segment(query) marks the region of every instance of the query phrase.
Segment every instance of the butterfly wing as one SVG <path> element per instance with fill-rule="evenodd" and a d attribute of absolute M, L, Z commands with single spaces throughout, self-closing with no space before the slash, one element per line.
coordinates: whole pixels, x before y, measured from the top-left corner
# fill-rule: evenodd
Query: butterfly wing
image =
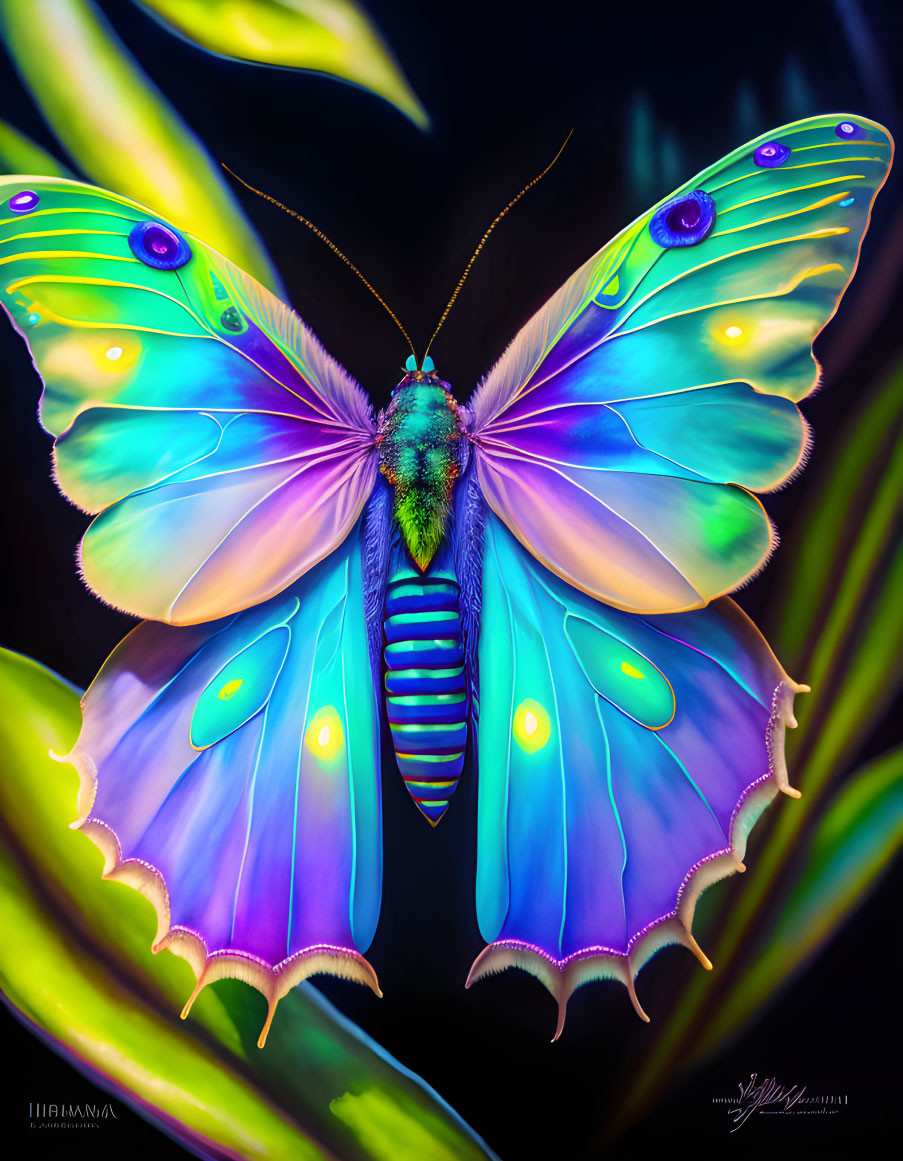
<path fill-rule="evenodd" d="M 790 124 L 752 142 L 703 172 L 638 220 L 584 265 L 527 325 L 477 391 L 469 406 L 476 475 L 490 507 L 537 558 L 569 583 L 618 608 L 642 613 L 695 609 L 740 585 L 763 565 L 774 545 L 773 531 L 756 494 L 785 482 L 802 461 L 808 432 L 795 404 L 814 389 L 819 372 L 810 345 L 833 313 L 854 271 L 872 203 L 891 166 L 892 142 L 886 129 L 861 117 L 826 116 Z"/>
<path fill-rule="evenodd" d="M 627 614 L 586 596 L 540 565 L 492 512 L 485 522 L 479 652 L 480 692 L 477 905 L 480 930 L 489 945 L 475 961 L 468 982 L 515 965 L 534 973 L 559 1001 L 559 1035 L 569 994 L 590 979 L 610 977 L 624 981 L 640 1014 L 633 977 L 657 949 L 675 941 L 690 947 L 710 966 L 690 934 L 694 908 L 700 890 L 742 866 L 747 833 L 778 789 L 791 794 L 782 752 L 785 725 L 793 725 L 792 702 L 800 687 L 785 674 L 756 628 L 728 597 L 703 610 L 667 616 Z"/>
<path fill-rule="evenodd" d="M 276 597 L 242 613 L 203 625 L 183 627 L 147 622 L 137 627 L 110 656 L 83 699 L 84 727 L 68 759 L 82 775 L 78 823 L 105 853 L 105 877 L 122 880 L 142 890 L 156 906 L 159 924 L 154 950 L 167 947 L 191 962 L 201 987 L 224 976 L 243 979 L 265 994 L 271 1006 L 261 1045 L 278 999 L 309 974 L 326 971 L 365 983 L 379 994 L 376 976 L 363 954 L 372 939 L 379 913 L 381 870 L 378 710 L 370 667 L 364 602 L 361 518 L 337 551 Z"/>
<path fill-rule="evenodd" d="M 259 284 L 200 241 L 125 198 L 64 179 L 8 177 L 0 180 L 0 301 L 26 340 L 45 385 L 40 418 L 54 439 L 57 483 L 75 504 L 96 515 L 81 544 L 83 578 L 104 600 L 135 615 L 183 625 L 215 619 L 275 596 L 340 544 L 362 511 L 377 471 L 374 426 L 365 394 L 324 351 L 302 321 Z"/>

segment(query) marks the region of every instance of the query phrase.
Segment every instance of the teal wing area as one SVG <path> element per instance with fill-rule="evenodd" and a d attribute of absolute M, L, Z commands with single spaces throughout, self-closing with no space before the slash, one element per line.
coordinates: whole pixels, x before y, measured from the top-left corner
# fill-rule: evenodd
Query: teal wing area
<path fill-rule="evenodd" d="M 486 520 L 478 662 L 480 678 L 477 909 L 481 932 L 489 945 L 474 963 L 468 983 L 509 966 L 522 966 L 542 980 L 560 1003 L 559 1033 L 568 998 L 577 986 L 594 978 L 614 977 L 625 983 L 639 1012 L 633 978 L 646 960 L 665 943 L 682 942 L 706 961 L 690 934 L 695 900 L 706 885 L 742 867 L 747 833 L 778 789 L 796 797 L 788 783 L 782 748 L 785 725 L 794 725 L 792 701 L 800 687 L 787 676 L 752 623 L 729 598 L 694 613 L 643 617 L 617 611 L 571 588 L 535 560 L 491 512 Z"/>
<path fill-rule="evenodd" d="M 476 475 L 490 507 L 544 565 L 589 595 L 629 612 L 664 613 L 698 608 L 739 586 L 764 564 L 776 540 L 757 495 L 779 486 L 801 465 L 809 438 L 796 404 L 815 388 L 819 374 L 811 345 L 833 314 L 854 273 L 873 202 L 891 166 L 893 142 L 885 128 L 863 117 L 816 117 L 778 128 L 729 154 L 642 216 L 587 262 L 521 331 L 469 403 Z"/>
<path fill-rule="evenodd" d="M 147 622 L 137 627 L 111 655 L 83 699 L 84 724 L 69 758 L 82 776 L 78 824 L 105 853 L 105 877 L 129 882 L 152 899 L 159 923 L 154 949 L 168 948 L 190 961 L 201 987 L 219 978 L 236 977 L 256 986 L 271 1003 L 265 1034 L 277 1002 L 293 985 L 315 972 L 329 972 L 367 984 L 379 994 L 376 974 L 363 956 L 374 934 L 380 906 L 381 854 L 378 709 L 369 658 L 362 578 L 362 524 L 360 520 L 338 550 L 280 595 L 239 615 L 201 626 L 179 627 Z"/>
<path fill-rule="evenodd" d="M 216 619 L 272 597 L 325 557 L 351 530 L 371 491 L 377 470 L 374 426 L 366 396 L 289 308 L 209 246 L 132 201 L 90 186 L 61 179 L 4 176 L 0 181 L 0 303 L 26 341 L 44 385 L 40 421 L 55 440 L 55 479 L 70 500 L 95 517 L 82 542 L 80 557 L 84 580 L 102 599 L 134 615 L 185 625 Z"/>

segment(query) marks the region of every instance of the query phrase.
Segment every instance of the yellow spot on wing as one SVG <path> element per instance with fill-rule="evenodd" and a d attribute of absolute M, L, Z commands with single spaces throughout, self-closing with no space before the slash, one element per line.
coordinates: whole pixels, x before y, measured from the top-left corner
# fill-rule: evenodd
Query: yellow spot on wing
<path fill-rule="evenodd" d="M 319 708 L 310 719 L 305 731 L 305 745 L 309 752 L 320 761 L 330 762 L 342 752 L 344 745 L 344 732 L 341 720 L 333 704 Z"/>
<path fill-rule="evenodd" d="M 221 700 L 230 700 L 238 691 L 243 683 L 243 679 L 235 679 L 226 683 L 220 690 L 217 696 Z"/>
<path fill-rule="evenodd" d="M 640 679 L 645 678 L 645 674 L 644 674 L 626 661 L 621 663 L 621 671 L 628 676 L 631 677 Z"/>
<path fill-rule="evenodd" d="M 519 704 L 514 713 L 512 724 L 512 734 L 519 747 L 529 755 L 544 748 L 551 736 L 551 719 L 545 707 L 535 699 L 527 698 Z"/>

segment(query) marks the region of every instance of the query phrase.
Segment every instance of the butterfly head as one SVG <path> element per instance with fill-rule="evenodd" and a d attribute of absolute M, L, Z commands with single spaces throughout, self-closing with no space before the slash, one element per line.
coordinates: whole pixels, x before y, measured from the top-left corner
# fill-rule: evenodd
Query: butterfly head
<path fill-rule="evenodd" d="M 412 354 L 407 358 L 404 368 L 405 374 L 394 390 L 398 391 L 401 387 L 419 383 L 435 384 L 441 382 L 436 371 L 433 359 L 428 355 L 423 359 L 419 366 L 416 357 Z"/>
<path fill-rule="evenodd" d="M 428 354 L 419 366 L 416 356 L 412 354 L 407 359 L 404 368 L 406 373 L 405 381 L 412 382 L 435 380 L 437 376 L 433 359 Z"/>

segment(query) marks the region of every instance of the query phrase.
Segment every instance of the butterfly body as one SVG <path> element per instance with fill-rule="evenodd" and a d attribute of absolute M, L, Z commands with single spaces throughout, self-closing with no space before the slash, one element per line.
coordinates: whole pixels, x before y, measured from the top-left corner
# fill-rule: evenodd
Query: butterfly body
<path fill-rule="evenodd" d="M 394 487 L 393 514 L 413 560 L 422 570 L 429 564 L 443 539 L 451 501 L 452 488 L 462 468 L 463 430 L 458 405 L 447 384 L 435 374 L 416 371 L 405 376 L 394 390 L 391 402 L 380 418 L 377 440 L 380 450 L 380 471 Z"/>
<path fill-rule="evenodd" d="M 406 547 L 399 541 L 394 547 L 386 591 L 384 629 L 385 707 L 400 772 L 417 807 L 434 827 L 446 811 L 463 769 L 470 716 L 469 686 L 460 603 L 460 588 L 449 543 L 442 543 L 429 565 L 422 570 L 411 562 Z"/>
<path fill-rule="evenodd" d="M 457 786 L 471 740 L 478 794 L 476 912 L 485 947 L 469 979 L 517 965 L 535 974 L 558 1000 L 560 1031 L 569 994 L 591 978 L 620 978 L 640 1011 L 633 978 L 659 947 L 679 941 L 711 967 L 689 932 L 699 891 L 741 868 L 750 827 L 779 791 L 792 796 L 782 746 L 799 690 L 729 594 L 763 567 L 777 540 L 758 495 L 779 487 L 800 468 L 809 439 L 798 405 L 819 381 L 812 345 L 853 276 L 873 201 L 891 166 L 891 137 L 867 118 L 826 115 L 786 125 L 742 146 L 690 180 L 593 255 L 524 327 L 463 408 L 428 360 L 411 359 L 388 407 L 375 420 L 366 395 L 291 310 L 211 248 L 127 199 L 65 178 L 7 177 L 0 180 L 0 298 L 46 379 L 40 419 L 54 439 L 55 480 L 93 518 L 80 548 L 83 579 L 109 603 L 145 619 L 112 654 L 83 699 L 84 727 L 69 758 L 82 776 L 78 823 L 106 854 L 106 874 L 141 887 L 158 909 L 157 942 L 191 961 L 199 986 L 232 975 L 255 985 L 271 1004 L 312 972 L 329 971 L 379 988 L 365 953 L 379 918 L 381 872 L 380 739 L 386 717 L 403 779 L 420 811 L 435 825 Z"/>

